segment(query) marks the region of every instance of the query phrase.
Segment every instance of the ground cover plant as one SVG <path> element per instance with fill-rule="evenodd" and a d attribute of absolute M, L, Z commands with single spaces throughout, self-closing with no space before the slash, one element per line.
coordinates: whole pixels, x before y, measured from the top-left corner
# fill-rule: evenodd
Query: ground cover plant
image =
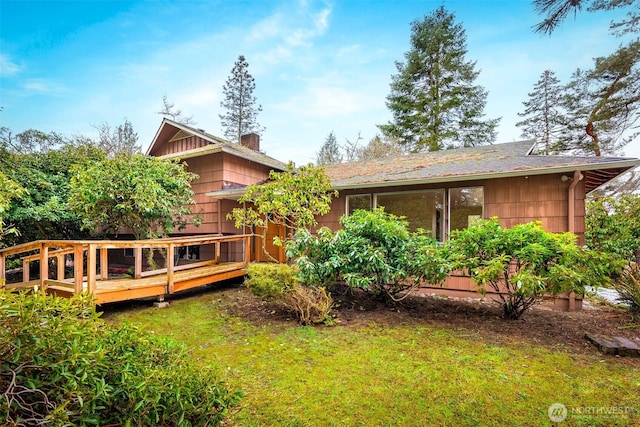
<path fill-rule="evenodd" d="M 632 426 L 640 422 L 637 397 L 640 393 L 640 360 L 604 356 L 582 339 L 585 332 L 616 333 L 630 338 L 635 331 L 624 327 L 631 319 L 627 311 L 607 307 L 575 313 L 558 313 L 537 306 L 524 318 L 509 322 L 502 321 L 499 305 L 464 302 L 432 297 L 411 297 L 391 306 L 358 290 L 335 301 L 335 326 L 302 326 L 280 306 L 261 300 L 243 287 L 232 287 L 189 293 L 171 300 L 169 308 L 161 310 L 150 308 L 148 302 L 120 304 L 106 308 L 106 320 L 113 323 L 132 322 L 159 335 L 170 337 L 188 345 L 194 362 L 202 366 L 213 364 L 226 368 L 231 386 L 245 392 L 238 411 L 233 413 L 227 424 L 235 426 L 407 426 L 430 425 L 483 426 L 552 426 L 547 410 L 555 402 L 565 404 L 570 412 L 562 426 Z M 590 408 L 613 408 L 631 408 L 613 416 L 584 412 Z"/>
<path fill-rule="evenodd" d="M 217 373 L 210 367 L 193 365 L 184 346 L 165 337 L 152 335 L 126 323 L 117 326 L 105 324 L 99 317 L 91 300 L 83 296 L 70 299 L 47 296 L 42 292 L 22 293 L 0 291 L 0 418 L 9 426 L 125 425 L 130 426 L 208 426 L 219 425 L 240 395 L 227 389 L 219 380 Z"/>

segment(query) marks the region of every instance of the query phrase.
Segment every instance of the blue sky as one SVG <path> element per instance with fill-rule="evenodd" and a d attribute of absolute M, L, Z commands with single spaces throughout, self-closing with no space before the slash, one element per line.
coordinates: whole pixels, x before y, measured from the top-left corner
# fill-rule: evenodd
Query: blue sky
<path fill-rule="evenodd" d="M 131 121 L 145 150 L 161 122 L 160 109 L 165 95 L 207 132 L 222 136 L 219 116 L 222 87 L 240 53 L 245 56 L 256 82 L 255 96 L 263 108 L 257 119 L 266 128 L 260 147 L 273 157 L 302 164 L 312 161 L 330 131 L 334 131 L 339 142 L 354 141 L 360 133 L 363 145 L 378 133 L 377 126 L 392 118 L 384 103 L 395 64 L 409 48 L 410 23 L 443 5 L 467 31 L 468 60 L 475 60 L 481 73 L 477 81 L 489 91 L 486 117 L 502 117 L 497 142 L 520 140 L 520 130 L 515 127 L 522 104 L 545 68 L 553 70 L 565 82 L 576 68 L 589 68 L 593 57 L 611 53 L 620 42 L 608 34 L 607 26 L 615 13 L 580 14 L 567 20 L 551 37 L 534 34 L 532 28 L 539 20 L 529 0 L 387 1 L 380 0 L 322 1 L 305 0 L 251 1 L 0 1 L 0 124 L 17 133 L 31 128 L 65 134 L 95 136 L 95 126 L 107 122 L 113 126 Z M 627 155 L 640 157 L 640 140 L 625 150 Z"/>

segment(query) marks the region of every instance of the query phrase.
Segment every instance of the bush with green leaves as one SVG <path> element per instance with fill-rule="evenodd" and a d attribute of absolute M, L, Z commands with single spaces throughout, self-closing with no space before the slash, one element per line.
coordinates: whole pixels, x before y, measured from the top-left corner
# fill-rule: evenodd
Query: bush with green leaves
<path fill-rule="evenodd" d="M 297 274 L 297 269 L 287 264 L 265 263 L 251 263 L 247 269 L 247 274 L 248 278 L 244 281 L 245 286 L 255 295 L 261 298 L 268 299 L 279 298 L 299 284 L 299 280 Z"/>
<path fill-rule="evenodd" d="M 613 287 L 619 293 L 619 300 L 627 303 L 632 311 L 640 314 L 640 266 L 634 262 L 630 262 L 624 269 L 620 275 L 615 281 Z"/>
<path fill-rule="evenodd" d="M 379 296 L 388 296 L 396 300 L 398 293 L 411 291 L 417 287 L 422 280 L 436 285 L 443 281 L 450 270 L 447 257 L 436 241 L 420 232 L 410 233 L 406 219 L 385 212 L 383 208 L 378 208 L 372 211 L 356 210 L 351 215 L 341 217 L 340 222 L 343 228 L 334 233 L 329 228 L 322 228 L 314 235 L 306 230 L 300 230 L 287 246 L 287 256 L 294 258 L 303 282 L 319 286 L 329 287 L 344 283 L 353 288 L 360 288 Z"/>
<path fill-rule="evenodd" d="M 636 251 L 640 250 L 640 195 L 632 193 L 613 197 L 605 197 L 587 203 L 587 214 L 585 220 L 585 236 L 586 244 L 592 249 L 609 253 L 629 261 L 636 261 Z"/>
<path fill-rule="evenodd" d="M 573 292 L 583 293 L 585 285 L 596 287 L 610 282 L 609 276 L 620 268 L 620 263 L 610 256 L 583 249 L 576 244 L 577 237 L 571 233 L 551 233 L 542 228 L 540 221 L 517 225 L 511 228 L 503 228 L 496 217 L 489 220 L 480 220 L 468 229 L 452 231 L 448 245 L 455 268 L 468 272 L 478 286 L 478 290 L 484 294 L 490 287 L 500 299 L 504 318 L 517 319 L 528 309 L 546 294 L 554 295 Z"/>
<path fill-rule="evenodd" d="M 286 264 L 264 263 L 251 263 L 247 269 L 247 278 L 243 284 L 255 295 L 261 298 L 277 301 L 295 313 L 301 324 L 327 323 L 331 320 L 329 314 L 332 308 L 333 300 L 323 287 L 305 286 L 298 277 L 299 271 L 297 267 Z"/>
<path fill-rule="evenodd" d="M 10 425 L 22 426 L 33 425 L 65 426 L 69 425 L 188 426 L 219 425 L 232 406 L 238 402 L 241 394 L 230 391 L 219 381 L 213 368 L 195 367 L 190 361 L 189 355 L 183 346 L 170 340 L 154 336 L 130 325 L 115 327 L 101 320 L 89 296 L 77 296 L 71 299 L 48 296 L 41 292 L 9 292 L 2 290 L 0 294 L 0 417 Z"/>

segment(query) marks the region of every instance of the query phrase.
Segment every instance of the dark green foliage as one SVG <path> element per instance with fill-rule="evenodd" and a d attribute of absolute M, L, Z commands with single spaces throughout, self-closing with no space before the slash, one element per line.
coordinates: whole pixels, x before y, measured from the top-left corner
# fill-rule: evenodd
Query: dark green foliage
<path fill-rule="evenodd" d="M 190 206 L 195 203 L 192 198 L 193 194 L 190 184 L 198 176 L 187 171 L 184 163 L 140 155 L 119 154 L 114 157 L 73 168 L 73 174 L 69 188 L 68 201 L 69 210 L 75 213 L 82 222 L 82 228 L 93 232 L 116 233 L 125 228 L 130 229 L 136 239 L 150 238 L 169 233 L 176 229 L 184 228 L 191 212 Z"/>
<path fill-rule="evenodd" d="M 0 138 L 0 164 L 5 175 L 26 190 L 22 197 L 13 199 L 4 215 L 5 223 L 13 226 L 18 233 L 5 239 L 8 246 L 40 239 L 62 239 L 85 238 L 89 235 L 80 229 L 80 221 L 77 215 L 69 210 L 66 205 L 71 177 L 70 167 L 83 165 L 105 158 L 105 153 L 90 142 L 79 138 L 73 141 L 66 141 L 56 134 L 47 134 L 32 130 L 13 136 L 7 128 L 2 128 Z"/>
<path fill-rule="evenodd" d="M 623 270 L 620 276 L 616 280 L 613 287 L 619 294 L 619 299 L 629 304 L 631 310 L 640 313 L 640 267 L 637 263 L 632 262 Z"/>
<path fill-rule="evenodd" d="M 480 220 L 468 229 L 452 231 L 448 245 L 457 268 L 468 272 L 479 287 L 480 292 L 485 293 L 488 286 L 496 292 L 501 301 L 505 318 L 516 319 L 546 294 L 556 294 L 574 292 L 583 293 L 585 286 L 599 286 L 609 282 L 609 275 L 620 268 L 620 264 L 604 254 L 599 254 L 580 248 L 576 243 L 576 236 L 571 233 L 556 234 L 545 231 L 539 222 L 520 224 L 510 228 L 501 227 L 497 218 L 489 220 Z"/>
<path fill-rule="evenodd" d="M 236 403 L 240 396 L 221 385 L 212 369 L 196 367 L 190 363 L 189 355 L 184 347 L 170 340 L 154 336 L 129 325 L 113 327 L 100 320 L 89 297 L 75 297 L 69 300 L 45 295 L 41 292 L 15 293 L 0 291 L 0 417 L 10 425 L 42 425 L 63 426 L 67 425 L 190 426 L 218 425 L 224 418 L 230 407 Z"/>
<path fill-rule="evenodd" d="M 438 250 L 436 241 L 420 233 L 411 233 L 408 228 L 408 223 L 401 218 L 384 212 L 381 207 L 373 211 L 357 210 L 350 216 L 343 216 L 340 221 L 344 228 L 334 233 L 327 228 L 321 228 L 315 236 L 306 230 L 300 230 L 287 247 L 287 255 L 296 259 L 303 282 L 320 286 L 329 286 L 344 283 L 351 287 L 364 289 L 379 296 L 387 295 L 393 298 L 400 292 L 413 289 L 422 280 L 435 284 L 445 279 L 449 270 L 447 261 L 442 251 Z"/>
<path fill-rule="evenodd" d="M 412 22 L 411 48 L 405 55 L 405 62 L 396 62 L 397 73 L 392 77 L 391 92 L 387 97 L 387 105 L 393 115 L 393 121 L 378 127 L 386 136 L 395 139 L 410 151 L 436 151 L 444 148 L 476 146 L 493 142 L 496 136 L 495 129 L 500 119 L 482 119 L 488 91 L 474 83 L 479 74 L 475 69 L 475 62 L 466 60 L 466 34 L 461 24 L 455 23 L 455 17 L 442 6 L 421 20 Z"/>

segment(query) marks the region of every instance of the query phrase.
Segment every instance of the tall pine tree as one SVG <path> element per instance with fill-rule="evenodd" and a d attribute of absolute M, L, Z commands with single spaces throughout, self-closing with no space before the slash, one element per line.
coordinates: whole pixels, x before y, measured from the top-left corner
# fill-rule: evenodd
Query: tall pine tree
<path fill-rule="evenodd" d="M 562 126 L 565 121 L 561 104 L 563 93 L 563 87 L 553 71 L 549 70 L 545 70 L 538 81 L 534 86 L 534 91 L 528 94 L 530 100 L 523 102 L 525 109 L 522 113 L 517 114 L 525 119 L 515 124 L 522 129 L 522 136 L 526 138 L 537 138 L 542 145 L 541 150 L 544 154 L 557 153 L 560 148 L 558 145 L 558 140 L 562 131 Z"/>
<path fill-rule="evenodd" d="M 223 129 L 224 136 L 230 140 L 239 143 L 242 135 L 250 133 L 255 133 L 259 134 L 264 131 L 257 121 L 257 114 L 262 111 L 262 107 L 256 104 L 256 99 L 253 95 L 255 88 L 255 80 L 248 71 L 248 64 L 244 56 L 240 55 L 235 63 L 230 75 L 223 87 L 224 100 L 220 104 L 227 112 L 219 115 Z"/>
<path fill-rule="evenodd" d="M 405 55 L 405 62 L 396 62 L 397 74 L 392 77 L 391 92 L 387 97 L 387 105 L 393 115 L 393 121 L 379 127 L 385 136 L 395 139 L 411 151 L 438 150 L 445 148 L 474 146 L 494 142 L 496 135 L 495 129 L 500 119 L 483 119 L 487 90 L 474 83 L 479 74 L 475 69 L 475 62 L 466 60 L 466 35 L 462 25 L 454 22 L 455 17 L 442 6 L 421 21 L 412 22 L 411 48 Z"/>

